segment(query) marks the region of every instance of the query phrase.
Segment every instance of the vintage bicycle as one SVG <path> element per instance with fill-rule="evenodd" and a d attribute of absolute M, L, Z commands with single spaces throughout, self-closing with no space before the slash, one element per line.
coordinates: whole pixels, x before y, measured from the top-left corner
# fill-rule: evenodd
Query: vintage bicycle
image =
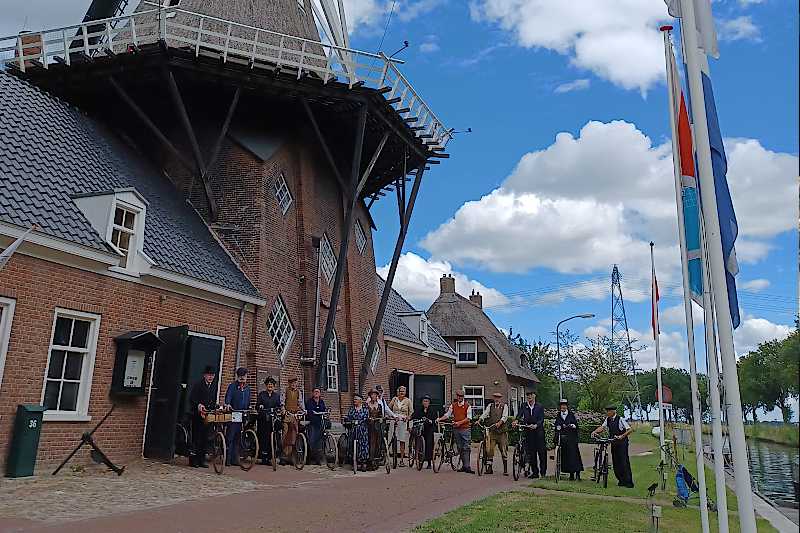
<path fill-rule="evenodd" d="M 411 421 L 410 435 L 408 444 L 409 464 L 410 469 L 416 467 L 419 472 L 422 469 L 425 461 L 426 453 L 426 449 L 424 433 L 425 425 L 434 423 L 428 417 Z"/>
<path fill-rule="evenodd" d="M 227 449 L 225 435 L 226 425 L 232 421 L 232 412 L 220 409 L 214 409 L 207 412 L 203 422 L 208 425 L 209 445 L 207 449 L 208 457 L 216 474 L 222 474 L 225 466 Z"/>
<path fill-rule="evenodd" d="M 447 460 L 454 471 L 460 470 L 463 466 L 461 455 L 455 443 L 455 435 L 452 422 L 440 422 L 438 429 L 439 436 L 436 444 L 434 448 L 433 465 L 433 469 L 435 473 L 439 472 L 445 460 Z"/>
<path fill-rule="evenodd" d="M 348 463 L 352 464 L 353 475 L 357 474 L 358 466 L 357 453 L 358 455 L 357 430 L 358 426 L 366 422 L 365 420 L 355 420 L 346 420 L 343 422 L 346 432 L 339 437 L 338 450 L 340 450 L 340 465 L 343 466 Z"/>
<path fill-rule="evenodd" d="M 298 430 L 294 445 L 293 454 L 293 461 L 294 465 L 297 470 L 302 470 L 304 467 L 308 458 L 308 440 L 305 434 L 305 430 L 310 423 L 310 421 L 306 420 L 304 412 L 299 412 L 295 414 L 295 416 L 298 422 Z"/>
<path fill-rule="evenodd" d="M 515 426 L 520 431 L 518 440 L 512 455 L 512 475 L 515 482 L 521 477 L 527 477 L 530 461 L 526 442 L 528 430 L 534 430 L 534 424 L 518 424 Z"/>
<path fill-rule="evenodd" d="M 608 463 L 609 455 L 608 446 L 615 440 L 612 438 L 605 438 L 593 437 L 595 444 L 592 480 L 598 483 L 602 483 L 603 487 L 607 489 L 608 483 L 609 465 Z"/>
<path fill-rule="evenodd" d="M 239 445 L 238 449 L 239 461 L 239 467 L 248 472 L 254 465 L 259 453 L 259 446 L 256 428 L 258 412 L 256 410 L 237 410 L 231 411 L 231 422 L 236 423 L 242 423 L 242 427 L 239 436 Z"/>

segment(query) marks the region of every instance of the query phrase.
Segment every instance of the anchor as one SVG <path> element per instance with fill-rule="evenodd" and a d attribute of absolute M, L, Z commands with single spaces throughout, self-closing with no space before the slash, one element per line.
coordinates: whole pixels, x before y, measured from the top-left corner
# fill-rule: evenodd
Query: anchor
<path fill-rule="evenodd" d="M 107 467 L 113 471 L 120 477 L 125 470 L 125 466 L 119 467 L 114 464 L 105 454 L 94 441 L 93 435 L 102 424 L 107 420 L 116 406 L 112 404 L 111 408 L 106 414 L 90 432 L 84 432 L 81 437 L 81 440 L 71 453 L 65 458 L 51 475 L 56 475 L 70 460 L 80 449 L 83 445 L 87 444 L 92 448 L 91 452 L 91 456 L 94 461 L 98 463 L 104 463 Z"/>

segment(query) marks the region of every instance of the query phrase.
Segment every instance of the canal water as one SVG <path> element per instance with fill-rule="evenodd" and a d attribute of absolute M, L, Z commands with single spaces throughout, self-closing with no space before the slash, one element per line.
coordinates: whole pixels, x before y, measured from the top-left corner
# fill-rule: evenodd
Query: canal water
<path fill-rule="evenodd" d="M 796 502 L 792 476 L 792 465 L 796 463 L 800 457 L 800 449 L 778 444 L 757 440 L 748 439 L 748 452 L 752 481 L 757 490 L 769 499 L 777 503 L 781 501 Z"/>

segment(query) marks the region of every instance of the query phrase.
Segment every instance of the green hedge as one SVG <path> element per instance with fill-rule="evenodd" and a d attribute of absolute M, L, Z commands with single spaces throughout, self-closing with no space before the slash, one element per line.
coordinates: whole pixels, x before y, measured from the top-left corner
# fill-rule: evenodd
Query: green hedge
<path fill-rule="evenodd" d="M 600 424 L 593 421 L 579 421 L 578 426 L 579 438 L 579 442 L 586 443 L 591 443 L 591 433 Z M 545 438 L 548 449 L 554 448 L 555 431 L 552 419 L 545 419 Z M 508 417 L 506 425 L 509 431 L 509 446 L 516 446 L 521 431 L 512 429 L 512 424 L 516 417 Z M 473 442 L 480 442 L 483 438 L 482 428 L 477 426 L 478 417 L 474 417 L 472 421 L 471 436 Z"/>

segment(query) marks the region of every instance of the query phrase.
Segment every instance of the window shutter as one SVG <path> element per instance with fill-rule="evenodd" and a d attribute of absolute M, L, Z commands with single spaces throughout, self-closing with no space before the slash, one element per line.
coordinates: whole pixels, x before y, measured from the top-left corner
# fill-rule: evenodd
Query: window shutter
<path fill-rule="evenodd" d="M 487 364 L 487 359 L 488 357 L 487 352 L 478 352 L 477 355 L 477 363 L 480 364 Z"/>
<path fill-rule="evenodd" d="M 347 345 L 343 342 L 338 342 L 338 357 L 339 391 L 342 392 L 349 392 L 348 352 L 347 351 Z"/>
<path fill-rule="evenodd" d="M 398 383 L 398 374 L 397 370 L 392 370 L 389 376 L 389 391 L 391 396 L 395 396 Z"/>

